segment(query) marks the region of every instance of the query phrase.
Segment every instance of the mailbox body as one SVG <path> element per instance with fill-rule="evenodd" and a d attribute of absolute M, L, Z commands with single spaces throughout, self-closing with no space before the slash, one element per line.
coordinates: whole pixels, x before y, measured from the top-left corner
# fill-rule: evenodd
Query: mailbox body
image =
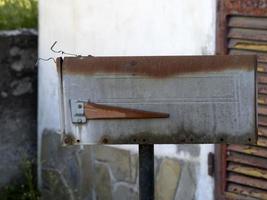
<path fill-rule="evenodd" d="M 202 143 L 254 143 L 256 139 L 256 79 L 255 74 L 256 58 L 252 56 L 150 56 L 146 57 L 72 57 L 58 58 L 57 63 L 60 85 L 60 99 L 62 124 L 64 143 L 69 144 L 98 144 L 102 143 L 115 144 L 138 144 L 142 143 L 159 144 Z M 135 117 L 126 117 L 135 112 Z"/>

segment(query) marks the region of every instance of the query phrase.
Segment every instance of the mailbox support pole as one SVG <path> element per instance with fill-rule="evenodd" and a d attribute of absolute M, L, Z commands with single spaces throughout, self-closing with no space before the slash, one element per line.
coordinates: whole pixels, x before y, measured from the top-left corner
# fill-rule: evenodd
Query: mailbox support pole
<path fill-rule="evenodd" d="M 139 144 L 139 200 L 154 200 L 154 145 L 152 144 Z"/>

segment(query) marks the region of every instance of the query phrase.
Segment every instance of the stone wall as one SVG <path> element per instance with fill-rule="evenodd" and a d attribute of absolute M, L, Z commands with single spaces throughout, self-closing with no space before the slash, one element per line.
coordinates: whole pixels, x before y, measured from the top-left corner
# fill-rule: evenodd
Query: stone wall
<path fill-rule="evenodd" d="M 0 160 L 0 189 L 6 185 L 16 183 L 21 180 L 23 172 L 21 166 L 24 161 L 28 160 L 36 162 L 37 140 L 36 141 L 37 135 L 36 113 L 37 107 L 37 71 L 35 67 L 35 64 L 37 56 L 37 33 L 33 30 L 18 30 L 16 31 L 1 31 L 0 34 L 0 109 Z"/>
<path fill-rule="evenodd" d="M 52 131 L 47 130 L 43 133 L 42 144 L 42 175 L 43 185 L 42 189 L 43 199 L 90 200 L 138 200 L 138 155 L 130 151 L 111 146 L 96 145 L 92 146 L 88 146 L 62 147 L 60 141 L 60 135 Z M 194 159 L 184 159 L 156 156 L 155 159 L 155 200 L 172 200 L 176 199 L 191 200 L 195 200 L 196 190 L 196 174 L 200 164 Z M 194 157 L 199 155 L 199 145 L 177 145 L 177 151 L 182 152 Z"/>

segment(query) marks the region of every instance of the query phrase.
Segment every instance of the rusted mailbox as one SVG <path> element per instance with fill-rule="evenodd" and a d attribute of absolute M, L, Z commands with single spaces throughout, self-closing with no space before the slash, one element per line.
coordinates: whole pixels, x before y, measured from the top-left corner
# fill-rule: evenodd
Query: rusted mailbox
<path fill-rule="evenodd" d="M 256 138 L 256 82 L 255 74 L 256 58 L 252 56 L 164 56 L 158 57 L 66 57 L 57 59 L 57 67 L 60 79 L 60 96 L 62 108 L 62 114 L 64 133 L 64 142 L 68 144 L 96 144 L 100 143 L 119 144 L 138 144 L 147 143 L 152 144 L 173 143 L 254 143 Z"/>

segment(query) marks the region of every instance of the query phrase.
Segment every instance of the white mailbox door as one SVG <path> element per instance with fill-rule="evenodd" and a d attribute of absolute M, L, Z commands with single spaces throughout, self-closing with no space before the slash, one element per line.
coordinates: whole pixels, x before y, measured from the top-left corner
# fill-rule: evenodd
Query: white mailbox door
<path fill-rule="evenodd" d="M 255 74 L 256 58 L 252 56 L 153 56 L 151 57 L 67 57 L 57 59 L 57 65 L 61 87 L 59 92 L 61 97 L 64 140 L 64 144 L 134 144 L 147 143 L 151 144 L 202 143 L 254 143 L 256 139 L 256 79 Z"/>

